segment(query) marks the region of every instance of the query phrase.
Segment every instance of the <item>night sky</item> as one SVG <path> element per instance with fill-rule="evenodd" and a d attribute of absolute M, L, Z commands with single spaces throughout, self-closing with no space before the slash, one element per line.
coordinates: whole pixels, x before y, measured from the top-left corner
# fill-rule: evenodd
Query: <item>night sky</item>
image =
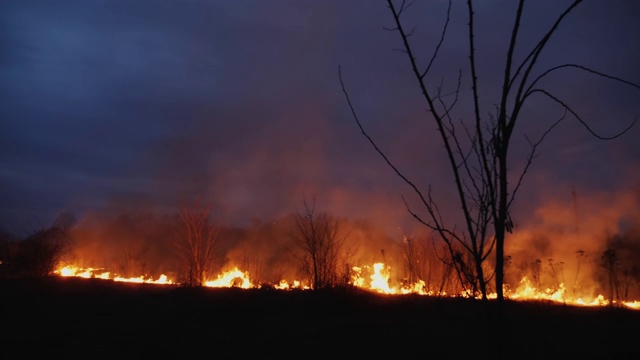
<path fill-rule="evenodd" d="M 216 1 L 113 0 L 97 1 L 1 0 L 0 11 L 0 227 L 20 234 L 48 223 L 61 211 L 71 211 L 81 219 L 86 212 L 172 212 L 195 199 L 211 204 L 219 223 L 242 225 L 255 218 L 271 219 L 297 210 L 304 195 L 316 194 L 318 207 L 338 215 L 372 219 L 393 233 L 416 225 L 405 209 L 401 196 L 412 199 L 415 195 L 391 170 L 361 134 L 349 110 L 338 77 L 338 66 L 363 125 L 389 157 L 424 190 L 430 184 L 444 211 L 457 208 L 442 144 L 422 102 L 398 34 L 383 29 L 394 25 L 391 14 L 383 0 L 265 0 Z M 525 223 L 552 200 L 571 204 L 574 189 L 582 204 L 592 204 L 594 209 L 625 207 L 623 211 L 636 214 L 640 184 L 640 122 L 620 139 L 603 142 L 592 137 L 575 119 L 568 117 L 544 142 L 515 205 L 516 223 Z M 600 0 L 582 3 L 563 24 L 540 61 L 538 71 L 570 61 L 640 84 L 640 1 Z M 608 137 L 627 126 L 640 112 L 640 90 L 570 69 L 546 81 L 545 87 L 571 105 L 598 133 Z M 496 103 L 516 0 L 477 1 L 477 44 L 483 112 L 488 114 Z M 433 71 L 431 86 L 454 86 L 460 69 L 463 76 L 457 119 L 470 118 L 465 2 L 454 1 L 448 35 Z M 416 1 L 405 19 L 422 64 L 433 50 L 445 19 L 446 1 Z M 528 150 L 524 135 L 535 138 L 562 114 L 562 109 L 541 97 L 528 104 L 513 142 L 512 170 L 520 170 Z M 527 53 L 569 1 L 537 0 L 527 4 L 518 56 Z"/>

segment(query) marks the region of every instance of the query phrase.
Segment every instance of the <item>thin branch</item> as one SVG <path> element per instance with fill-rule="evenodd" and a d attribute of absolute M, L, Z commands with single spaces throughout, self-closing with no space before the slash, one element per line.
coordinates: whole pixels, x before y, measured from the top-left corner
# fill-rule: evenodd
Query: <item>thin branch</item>
<path fill-rule="evenodd" d="M 511 78 L 511 71 L 515 49 L 517 43 L 517 39 L 521 21 L 524 4 L 525 0 L 519 0 L 518 6 L 514 23 L 511 33 L 510 44 L 507 53 L 507 58 L 505 66 L 505 71 L 503 83 L 503 87 L 501 103 L 501 107 L 502 111 L 506 111 L 506 105 L 508 94 L 512 91 L 510 91 L 512 83 Z M 516 74 L 520 71 L 520 68 L 517 69 Z"/>
<path fill-rule="evenodd" d="M 445 149 L 452 168 L 457 191 L 462 208 L 463 213 L 469 233 L 474 233 L 471 227 L 470 214 L 459 171 L 456 166 L 456 162 L 453 150 L 450 143 L 445 130 L 442 116 L 436 110 L 436 105 L 433 99 L 429 93 L 418 69 L 417 63 L 410 44 L 404 32 L 398 13 L 393 4 L 392 0 L 386 0 L 390 8 L 395 21 L 410 62 L 413 73 L 420 87 L 423 96 L 428 105 L 435 120 L 438 126 L 438 130 L 444 143 Z M 421 193 L 418 195 L 424 200 Z"/>
<path fill-rule="evenodd" d="M 407 4 L 406 0 L 403 0 L 400 6 L 397 14 L 399 15 L 397 16 L 401 16 L 402 13 L 406 10 L 413 5 L 413 1 L 408 3 Z"/>
<path fill-rule="evenodd" d="M 511 204 L 514 200 L 519 189 L 528 170 L 532 164 L 535 157 L 538 157 L 536 152 L 538 147 L 549 133 L 566 117 L 567 112 L 566 108 L 562 116 L 552 124 L 549 127 L 540 137 L 537 142 L 533 143 L 527 138 L 531 146 L 531 151 L 527 160 L 527 162 L 514 188 L 509 201 L 507 208 L 510 208 Z"/>
<path fill-rule="evenodd" d="M 486 260 L 490 254 L 491 254 L 496 243 L 496 239 L 497 238 L 493 237 L 490 245 L 486 252 L 482 258 L 482 261 Z M 491 278 L 486 279 L 489 281 L 490 279 Z"/>
<path fill-rule="evenodd" d="M 478 80 L 476 72 L 475 52 L 474 41 L 474 13 L 472 1 L 468 0 L 467 2 L 469 22 L 468 25 L 469 49 L 469 61 L 471 72 L 472 81 L 473 101 L 476 133 L 478 137 L 479 151 L 481 158 L 481 165 L 484 171 L 488 180 L 491 176 L 492 169 L 489 166 L 489 161 L 487 157 L 486 151 L 483 145 L 485 141 L 483 137 L 483 133 L 481 127 L 482 122 L 480 114 L 480 110 L 478 90 Z M 493 214 L 494 219 L 497 213 L 496 206 L 496 197 L 494 186 L 489 187 L 490 195 L 489 199 Z"/>
<path fill-rule="evenodd" d="M 607 137 L 597 134 L 570 106 L 547 91 L 543 89 L 532 89 L 531 91 L 527 92 L 526 97 L 530 96 L 536 93 L 541 93 L 543 94 L 560 105 L 575 117 L 591 135 L 601 140 L 611 140 L 619 137 L 623 135 L 635 125 L 637 118 L 633 118 L 635 119 L 627 127 L 617 134 Z"/>
<path fill-rule="evenodd" d="M 366 138 L 376 151 L 383 159 L 394 171 L 397 175 L 411 187 L 418 195 L 424 204 L 428 204 L 424 196 L 417 186 L 410 180 L 390 161 L 386 155 L 377 145 L 365 130 L 360 121 L 354 108 L 344 84 L 341 72 L 341 66 L 339 66 L 338 73 L 342 89 L 353 117 L 357 124 L 361 132 Z"/>
<path fill-rule="evenodd" d="M 420 79 L 424 78 L 429 71 L 433 64 L 435 60 L 444 41 L 447 30 L 450 20 L 450 16 L 452 1 L 450 0 L 448 2 L 448 7 L 446 13 L 446 20 L 442 30 L 440 39 L 425 70 L 420 74 Z"/>
<path fill-rule="evenodd" d="M 525 85 L 529 76 L 535 65 L 539 56 L 546 45 L 561 23 L 571 11 L 584 0 L 576 0 L 571 4 L 565 10 L 557 19 L 550 29 L 538 43 L 532 52 L 527 58 L 530 61 L 524 73 L 519 86 L 516 97 L 516 103 L 521 106 L 516 105 L 514 108 L 511 119 L 512 119 L 508 127 L 509 134 L 513 129 L 517 115 L 522 105 L 522 101 L 520 101 L 526 92 L 524 90 Z M 521 68 L 524 64 L 524 61 L 521 65 Z M 507 110 L 503 108 L 503 112 Z"/>
<path fill-rule="evenodd" d="M 445 111 L 442 115 L 442 117 L 451 118 L 450 114 L 453 109 L 457 103 L 459 99 L 459 93 L 461 85 L 461 79 L 462 75 L 460 70 L 458 76 L 456 89 L 449 93 L 442 95 L 441 92 L 442 84 L 438 89 L 437 99 Z M 445 97 L 451 96 L 452 94 L 454 98 L 449 105 L 446 105 L 443 99 Z"/>
<path fill-rule="evenodd" d="M 598 71 L 582 65 L 570 63 L 560 65 L 550 68 L 535 78 L 527 89 L 526 93 L 530 92 L 538 81 L 544 77 L 555 71 L 567 68 L 574 68 L 579 69 L 598 76 L 602 77 L 625 84 L 640 90 L 640 85 L 624 79 L 604 73 Z"/>

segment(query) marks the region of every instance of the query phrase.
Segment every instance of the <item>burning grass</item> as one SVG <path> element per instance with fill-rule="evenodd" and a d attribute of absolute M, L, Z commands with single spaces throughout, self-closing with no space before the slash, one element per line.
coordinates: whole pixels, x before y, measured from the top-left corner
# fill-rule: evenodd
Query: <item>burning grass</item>
<path fill-rule="evenodd" d="M 370 271 L 364 272 L 362 267 L 354 267 L 352 276 L 348 285 L 371 292 L 388 295 L 405 295 L 409 294 L 442 297 L 473 297 L 473 294 L 463 292 L 456 294 L 449 294 L 445 292 L 437 292 L 425 287 L 425 282 L 419 279 L 412 283 L 407 282 L 400 286 L 390 286 L 390 273 L 384 263 L 378 263 L 364 267 Z M 640 301 L 611 301 L 600 294 L 589 298 L 585 298 L 579 295 L 570 295 L 562 282 L 556 289 L 549 288 L 545 289 L 537 287 L 525 276 L 513 291 L 507 288 L 505 290 L 505 296 L 509 299 L 515 300 L 534 301 L 540 300 L 579 306 L 607 306 L 611 305 L 640 310 Z M 301 280 L 281 280 L 275 284 L 254 284 L 249 273 L 234 267 L 204 282 L 202 286 L 214 288 L 224 288 L 239 287 L 245 289 L 252 289 L 266 287 L 282 290 L 302 289 L 309 290 L 310 286 Z M 63 277 L 95 278 L 119 282 L 140 283 L 160 285 L 173 285 L 178 283 L 163 274 L 156 279 L 146 276 L 142 276 L 126 278 L 103 269 L 81 268 L 74 266 L 63 266 L 53 273 Z M 491 299 L 496 297 L 495 292 L 487 297 Z"/>

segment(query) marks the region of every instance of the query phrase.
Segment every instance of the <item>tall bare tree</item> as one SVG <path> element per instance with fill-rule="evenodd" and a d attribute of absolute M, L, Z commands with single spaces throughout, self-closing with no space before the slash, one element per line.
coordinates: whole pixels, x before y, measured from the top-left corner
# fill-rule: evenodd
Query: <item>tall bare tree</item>
<path fill-rule="evenodd" d="M 347 235 L 342 220 L 326 212 L 315 212 L 315 197 L 309 202 L 303 198 L 304 209 L 295 214 L 295 227 L 291 234 L 291 238 L 303 254 L 299 259 L 304 270 L 309 276 L 311 280 L 311 287 L 315 290 L 333 287 L 337 285 L 345 285 L 349 277 L 345 275 L 345 268 L 348 274 L 350 267 L 341 262 L 345 259 L 343 252 Z"/>
<path fill-rule="evenodd" d="M 576 70 L 638 89 L 639 85 L 578 64 L 568 63 L 541 69 L 537 62 L 561 24 L 584 0 L 573 0 L 560 13 L 538 41 L 531 44 L 521 44 L 520 30 L 525 10 L 525 0 L 518 0 L 506 52 L 503 56 L 504 65 L 501 90 L 494 104 L 494 113 L 485 114 L 480 94 L 475 39 L 476 30 L 474 1 L 466 0 L 469 77 L 471 86 L 471 117 L 454 124 L 453 113 L 459 99 L 462 71 L 456 80 L 453 91 L 446 91 L 440 80 L 433 88 L 432 66 L 437 60 L 448 30 L 452 2 L 449 0 L 445 19 L 439 39 L 430 57 L 424 62 L 416 57 L 416 49 L 409 39 L 413 31 L 407 31 L 401 17 L 413 3 L 405 1 L 386 0 L 395 25 L 387 30 L 398 32 L 413 75 L 417 82 L 424 102 L 443 143 L 453 177 L 464 224 L 460 227 L 443 217 L 429 188 L 426 193 L 399 170 L 364 129 L 346 89 L 340 69 L 339 76 L 343 91 L 355 121 L 364 135 L 386 162 L 413 190 L 426 210 L 426 215 L 421 215 L 406 203 L 408 211 L 421 223 L 436 232 L 447 245 L 461 284 L 468 283 L 474 293 L 478 291 L 487 299 L 488 286 L 493 278 L 498 301 L 501 305 L 504 298 L 505 239 L 514 226 L 511 216 L 511 208 L 517 193 L 543 139 L 565 118 L 572 117 L 597 139 L 607 140 L 617 138 L 629 130 L 636 120 L 613 136 L 607 137 L 597 134 L 570 105 L 541 85 L 542 81 L 566 70 Z M 509 158 L 514 130 L 521 120 L 525 105 L 534 97 L 541 97 L 559 106 L 564 112 L 535 140 L 526 139 L 531 147 L 515 183 L 508 182 L 511 178 Z M 518 61 L 514 55 L 521 46 L 529 47 L 524 58 Z M 484 266 L 490 255 L 496 257 L 493 270 Z"/>
<path fill-rule="evenodd" d="M 211 209 L 198 204 L 188 207 L 181 207 L 178 218 L 179 224 L 179 233 L 176 239 L 175 245 L 183 267 L 186 272 L 185 279 L 185 285 L 190 286 L 203 286 L 209 271 L 210 271 L 221 229 L 210 222 Z"/>

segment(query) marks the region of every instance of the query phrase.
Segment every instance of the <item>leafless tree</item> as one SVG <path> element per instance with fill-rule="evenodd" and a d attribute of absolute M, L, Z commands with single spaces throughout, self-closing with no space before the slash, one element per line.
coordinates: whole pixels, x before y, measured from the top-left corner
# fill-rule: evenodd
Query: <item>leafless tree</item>
<path fill-rule="evenodd" d="M 211 267 L 220 233 L 220 227 L 213 225 L 210 218 L 211 213 L 211 209 L 198 204 L 188 207 L 181 207 L 178 218 L 179 226 L 179 232 L 175 243 L 178 254 L 180 258 L 180 263 L 186 272 L 184 285 L 189 286 L 200 286 L 204 285 Z"/>
<path fill-rule="evenodd" d="M 541 69 L 537 62 L 561 24 L 584 0 L 573 0 L 559 13 L 540 39 L 532 44 L 521 44 L 520 30 L 525 10 L 525 0 L 518 0 L 505 55 L 501 91 L 494 104 L 495 111 L 486 115 L 480 94 L 475 38 L 476 32 L 474 1 L 466 0 L 469 77 L 471 86 L 471 118 L 454 123 L 453 114 L 461 94 L 462 70 L 454 83 L 453 90 L 448 91 L 440 80 L 434 85 L 435 78 L 431 68 L 437 60 L 448 30 L 452 2 L 449 0 L 445 19 L 439 39 L 430 57 L 424 62 L 416 57 L 416 49 L 410 40 L 413 30 L 408 31 L 401 18 L 413 3 L 405 1 L 386 0 L 395 24 L 389 30 L 398 33 L 403 46 L 402 51 L 407 56 L 413 76 L 417 82 L 424 102 L 443 143 L 454 180 L 464 226 L 456 226 L 455 222 L 445 219 L 432 195 L 430 186 L 426 192 L 401 172 L 365 130 L 349 97 L 339 68 L 339 77 L 343 91 L 354 119 L 362 133 L 399 177 L 410 186 L 426 210 L 423 216 L 405 203 L 412 216 L 438 234 L 447 245 L 460 282 L 470 284 L 472 292 L 478 291 L 487 299 L 488 286 L 493 280 L 498 302 L 502 304 L 504 297 L 503 291 L 505 260 L 504 245 L 508 233 L 512 232 L 514 225 L 511 215 L 511 208 L 515 198 L 544 138 L 565 118 L 572 117 L 596 138 L 604 140 L 617 138 L 630 129 L 635 121 L 615 135 L 607 137 L 597 134 L 579 114 L 566 102 L 541 85 L 542 81 L 567 70 L 575 70 L 640 89 L 636 84 L 578 64 L 568 63 Z M 526 138 L 531 148 L 514 183 L 511 178 L 509 158 L 512 136 L 527 104 L 537 96 L 558 106 L 564 112 L 547 127 L 537 139 Z M 514 53 L 523 46 L 530 47 L 523 59 L 517 60 Z M 491 254 L 495 259 L 494 269 L 487 269 L 485 263 Z"/>
<path fill-rule="evenodd" d="M 295 217 L 295 222 L 291 237 L 296 246 L 302 251 L 302 255 L 299 259 L 304 271 L 310 276 L 311 286 L 314 290 L 333 287 L 339 285 L 345 285 L 349 278 L 348 274 L 351 267 L 347 263 L 348 257 L 344 256 L 343 251 L 348 234 L 344 228 L 344 221 L 326 212 L 315 212 L 315 197 L 309 202 L 303 198 L 304 209 L 298 212 Z"/>
<path fill-rule="evenodd" d="M 602 253 L 601 258 L 601 263 L 602 267 L 606 269 L 607 274 L 609 291 L 609 299 L 611 300 L 610 304 L 613 305 L 615 300 L 619 300 L 619 296 L 618 275 L 617 271 L 619 266 L 619 260 L 616 253 L 615 249 L 609 248 Z"/>

